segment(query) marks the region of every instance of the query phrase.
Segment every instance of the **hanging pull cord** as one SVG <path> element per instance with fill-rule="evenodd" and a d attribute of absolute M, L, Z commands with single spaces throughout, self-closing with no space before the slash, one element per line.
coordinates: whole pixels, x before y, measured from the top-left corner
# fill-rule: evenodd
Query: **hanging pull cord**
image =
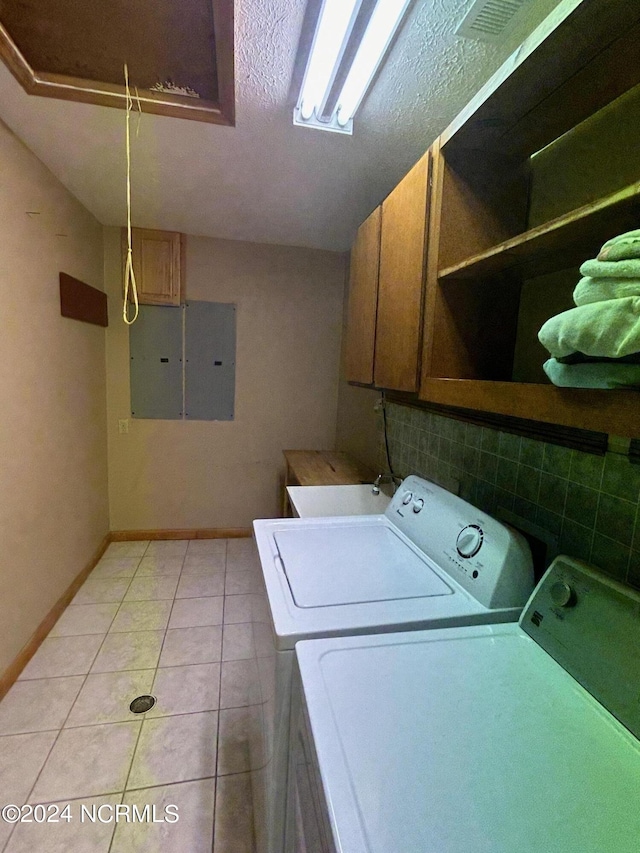
<path fill-rule="evenodd" d="M 130 133 L 130 117 L 133 106 L 133 101 L 130 91 L 127 63 L 124 63 L 124 71 L 126 98 L 126 188 L 127 212 L 127 253 L 124 274 L 123 322 L 128 325 L 132 325 L 138 317 L 139 309 L 138 296 L 132 257 L 131 199 L 131 156 Z M 128 310 L 129 290 L 131 289 L 135 310 L 134 315 L 130 320 Z M 139 98 L 138 107 L 140 108 Z"/>

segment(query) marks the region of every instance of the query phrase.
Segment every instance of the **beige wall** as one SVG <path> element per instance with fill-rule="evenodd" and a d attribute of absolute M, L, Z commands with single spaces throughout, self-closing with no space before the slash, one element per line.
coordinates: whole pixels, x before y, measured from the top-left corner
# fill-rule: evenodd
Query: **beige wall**
<path fill-rule="evenodd" d="M 345 381 L 340 381 L 337 424 L 336 449 L 346 452 L 374 470 L 382 472 L 387 469 L 381 449 L 381 415 L 374 411 L 374 406 L 380 397 L 380 392 L 369 389 L 351 386 Z"/>
<path fill-rule="evenodd" d="M 2 292 L 2 314 L 0 340 L 0 384 L 2 403 L 0 436 L 0 673 L 9 664 L 59 597 L 92 556 L 108 530 L 105 400 L 105 334 L 102 328 L 60 317 L 58 274 L 62 270 L 102 289 L 102 228 L 40 161 L 0 122 L 0 246 L 0 285 Z"/>
<path fill-rule="evenodd" d="M 131 419 L 128 435 L 118 433 L 118 419 L 130 417 L 128 330 L 115 317 L 120 291 L 120 230 L 107 227 L 105 234 L 105 269 L 112 321 L 107 338 L 109 470 L 111 529 L 167 529 L 240 526 L 249 527 L 254 518 L 279 515 L 279 480 L 283 468 L 282 450 L 289 448 L 334 448 L 345 256 L 323 251 L 193 237 L 187 237 L 187 297 L 194 300 L 229 302 L 237 304 L 237 343 L 235 421 L 227 422 L 196 422 Z"/>

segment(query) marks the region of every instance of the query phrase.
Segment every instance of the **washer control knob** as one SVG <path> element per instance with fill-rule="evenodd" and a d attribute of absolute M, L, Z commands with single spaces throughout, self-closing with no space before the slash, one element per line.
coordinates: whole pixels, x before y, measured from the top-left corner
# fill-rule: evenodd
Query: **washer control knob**
<path fill-rule="evenodd" d="M 413 493 L 410 491 L 406 491 L 402 497 L 402 503 L 403 505 L 407 505 L 412 501 L 413 497 Z"/>
<path fill-rule="evenodd" d="M 550 596 L 554 606 L 566 608 L 574 606 L 576 602 L 576 596 L 574 591 L 570 585 L 564 581 L 558 581 L 550 587 Z"/>
<path fill-rule="evenodd" d="M 417 514 L 421 512 L 424 506 L 424 500 L 421 498 L 417 498 L 413 503 L 413 511 L 416 515 Z"/>
<path fill-rule="evenodd" d="M 456 545 L 459 555 L 465 558 L 469 558 L 475 556 L 479 551 L 483 542 L 483 530 L 476 525 L 469 525 L 460 531 L 457 538 Z"/>

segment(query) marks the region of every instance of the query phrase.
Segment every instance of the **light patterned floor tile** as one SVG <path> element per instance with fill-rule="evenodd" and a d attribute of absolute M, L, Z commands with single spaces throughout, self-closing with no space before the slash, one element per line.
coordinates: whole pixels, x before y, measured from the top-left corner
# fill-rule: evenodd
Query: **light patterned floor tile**
<path fill-rule="evenodd" d="M 222 659 L 224 661 L 247 659 L 254 657 L 255 653 L 253 638 L 253 627 L 251 623 L 231 623 L 224 626 L 223 636 Z"/>
<path fill-rule="evenodd" d="M 136 578 L 147 577 L 158 577 L 167 576 L 176 577 L 180 575 L 182 569 L 183 559 L 181 556 L 146 556 L 141 559 L 136 574 Z"/>
<path fill-rule="evenodd" d="M 222 626 L 201 626 L 192 628 L 178 629 L 169 629 L 166 633 L 159 666 L 163 667 L 187 665 L 220 661 L 221 657 L 222 631 Z"/>
<path fill-rule="evenodd" d="M 136 804 L 142 810 L 146 804 L 156 807 L 156 815 L 163 816 L 168 805 L 177 805 L 179 818 L 178 822 L 146 823 L 122 823 L 118 825 L 111 849 L 111 853 L 203 853 L 211 853 L 215 794 L 215 778 L 127 792 L 123 803 Z"/>
<path fill-rule="evenodd" d="M 150 542 L 144 556 L 180 556 L 184 557 L 187 551 L 189 540 L 156 540 Z"/>
<path fill-rule="evenodd" d="M 217 775 L 224 775 L 247 772 L 251 769 L 250 754 L 250 728 L 252 724 L 251 709 L 247 707 L 220 710 L 219 722 L 218 757 Z"/>
<path fill-rule="evenodd" d="M 187 556 L 204 555 L 213 555 L 224 558 L 226 557 L 227 544 L 227 540 L 223 539 L 196 539 L 188 541 Z"/>
<path fill-rule="evenodd" d="M 191 555 L 187 553 L 183 566 L 183 576 L 192 573 L 206 573 L 225 572 L 225 558 L 224 554 L 195 554 Z"/>
<path fill-rule="evenodd" d="M 254 853 L 253 814 L 250 773 L 218 777 L 215 816 L 215 832 L 214 853 Z"/>
<path fill-rule="evenodd" d="M 223 597 L 214 597 L 176 599 L 174 604 L 169 623 L 169 628 L 180 628 L 222 624 L 223 618 Z"/>
<path fill-rule="evenodd" d="M 225 593 L 228 595 L 260 593 L 263 587 L 263 581 L 258 573 L 251 571 L 235 572 L 227 574 L 225 584 Z"/>
<path fill-rule="evenodd" d="M 106 634 L 119 607 L 118 603 L 106 603 L 102 604 L 71 605 L 65 610 L 50 632 L 49 637 L 91 634 Z"/>
<path fill-rule="evenodd" d="M 60 637 L 49 637 L 45 639 L 34 656 L 27 665 L 20 676 L 20 680 L 28 680 L 62 676 L 81 675 L 88 673 L 103 641 L 103 635 L 79 635 Z"/>
<path fill-rule="evenodd" d="M 250 622 L 252 615 L 252 595 L 237 595 L 225 596 L 224 619 L 224 624 L 229 623 Z"/>
<path fill-rule="evenodd" d="M 113 814 L 113 807 L 121 801 L 122 794 L 114 795 L 61 802 L 57 804 L 61 813 L 65 814 L 64 809 L 68 804 L 71 820 L 67 821 L 62 819 L 57 823 L 25 823 L 17 827 L 4 853 L 63 853 L 108 853 L 116 824 L 108 820 Z M 83 818 L 82 805 L 86 808 L 85 814 L 93 815 L 95 809 L 96 817 L 95 823 L 87 817 Z M 98 808 L 104 821 L 97 819 Z"/>
<path fill-rule="evenodd" d="M 136 697 L 150 693 L 154 675 L 154 670 L 144 670 L 140 671 L 124 671 L 92 674 L 88 676 L 71 711 L 65 727 L 72 727 L 124 721 L 136 718 L 128 707 Z"/>
<path fill-rule="evenodd" d="M 89 578 L 82 586 L 72 601 L 73 605 L 86 604 L 109 603 L 121 602 L 130 584 L 130 579 L 126 578 L 98 579 Z"/>
<path fill-rule="evenodd" d="M 54 802 L 122 791 L 125 785 L 139 733 L 141 721 L 67 729 L 61 732 L 46 762 L 30 798 L 32 802 Z"/>
<path fill-rule="evenodd" d="M 29 794 L 46 759 L 57 735 L 55 731 L 27 734 L 11 735 L 0 738 L 0 801 L 2 805 L 7 804 L 21 805 L 27 803 Z M 0 820 L 0 851 L 11 831 L 12 825 Z"/>
<path fill-rule="evenodd" d="M 215 776 L 218 721 L 218 711 L 203 712 L 145 720 L 136 751 L 126 789 L 143 788 Z"/>
<path fill-rule="evenodd" d="M 90 575 L 88 580 L 132 578 L 135 574 L 142 558 L 138 557 L 108 558 L 103 557 L 98 563 Z"/>
<path fill-rule="evenodd" d="M 140 631 L 162 630 L 167 626 L 173 601 L 168 600 L 159 601 L 123 602 L 114 620 L 110 630 L 111 633 L 122 633 Z"/>
<path fill-rule="evenodd" d="M 144 555 L 147 549 L 149 544 L 148 540 L 113 542 L 109 544 L 104 556 L 108 558 L 113 557 L 138 557 Z"/>
<path fill-rule="evenodd" d="M 251 705 L 259 700 L 259 686 L 257 668 L 255 660 L 239 660 L 222 662 L 221 680 L 220 708 L 230 708 Z"/>
<path fill-rule="evenodd" d="M 157 666 L 164 637 L 164 630 L 146 631 L 108 634 L 91 669 L 92 672 L 108 672 L 130 670 L 152 669 Z"/>
<path fill-rule="evenodd" d="M 215 663 L 162 668 L 157 671 L 152 691 L 158 703 L 146 714 L 147 718 L 178 714 L 192 713 L 218 709 L 220 677 L 220 663 Z"/>
<path fill-rule="evenodd" d="M 43 731 L 59 729 L 63 724 L 77 696 L 84 681 L 84 676 L 72 676 L 59 678 L 19 681 L 14 684 L 0 704 L 0 734 L 8 734 Z"/>
<path fill-rule="evenodd" d="M 210 572 L 201 573 L 182 573 L 176 594 L 176 598 L 193 598 L 219 596 L 224 594 L 225 576 L 224 572 Z"/>
<path fill-rule="evenodd" d="M 134 578 L 124 598 L 125 601 L 141 601 L 171 599 L 174 597 L 178 583 L 178 576 L 168 576 L 148 577 L 141 576 Z"/>
<path fill-rule="evenodd" d="M 227 572 L 248 571 L 260 570 L 260 563 L 257 549 L 253 538 L 248 537 L 228 540 L 227 551 Z"/>

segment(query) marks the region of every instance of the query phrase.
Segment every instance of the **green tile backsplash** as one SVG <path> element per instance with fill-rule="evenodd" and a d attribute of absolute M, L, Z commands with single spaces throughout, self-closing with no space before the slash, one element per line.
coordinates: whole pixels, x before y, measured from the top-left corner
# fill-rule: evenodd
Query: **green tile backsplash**
<path fill-rule="evenodd" d="M 387 412 L 389 444 L 394 473 L 402 477 L 415 473 L 449 488 L 459 485 L 459 495 L 488 513 L 495 514 L 501 508 L 517 515 L 558 538 L 560 552 L 591 562 L 614 577 L 640 587 L 640 466 L 633 465 L 626 456 L 609 452 L 602 457 L 478 426 L 398 404 L 388 404 Z"/>

